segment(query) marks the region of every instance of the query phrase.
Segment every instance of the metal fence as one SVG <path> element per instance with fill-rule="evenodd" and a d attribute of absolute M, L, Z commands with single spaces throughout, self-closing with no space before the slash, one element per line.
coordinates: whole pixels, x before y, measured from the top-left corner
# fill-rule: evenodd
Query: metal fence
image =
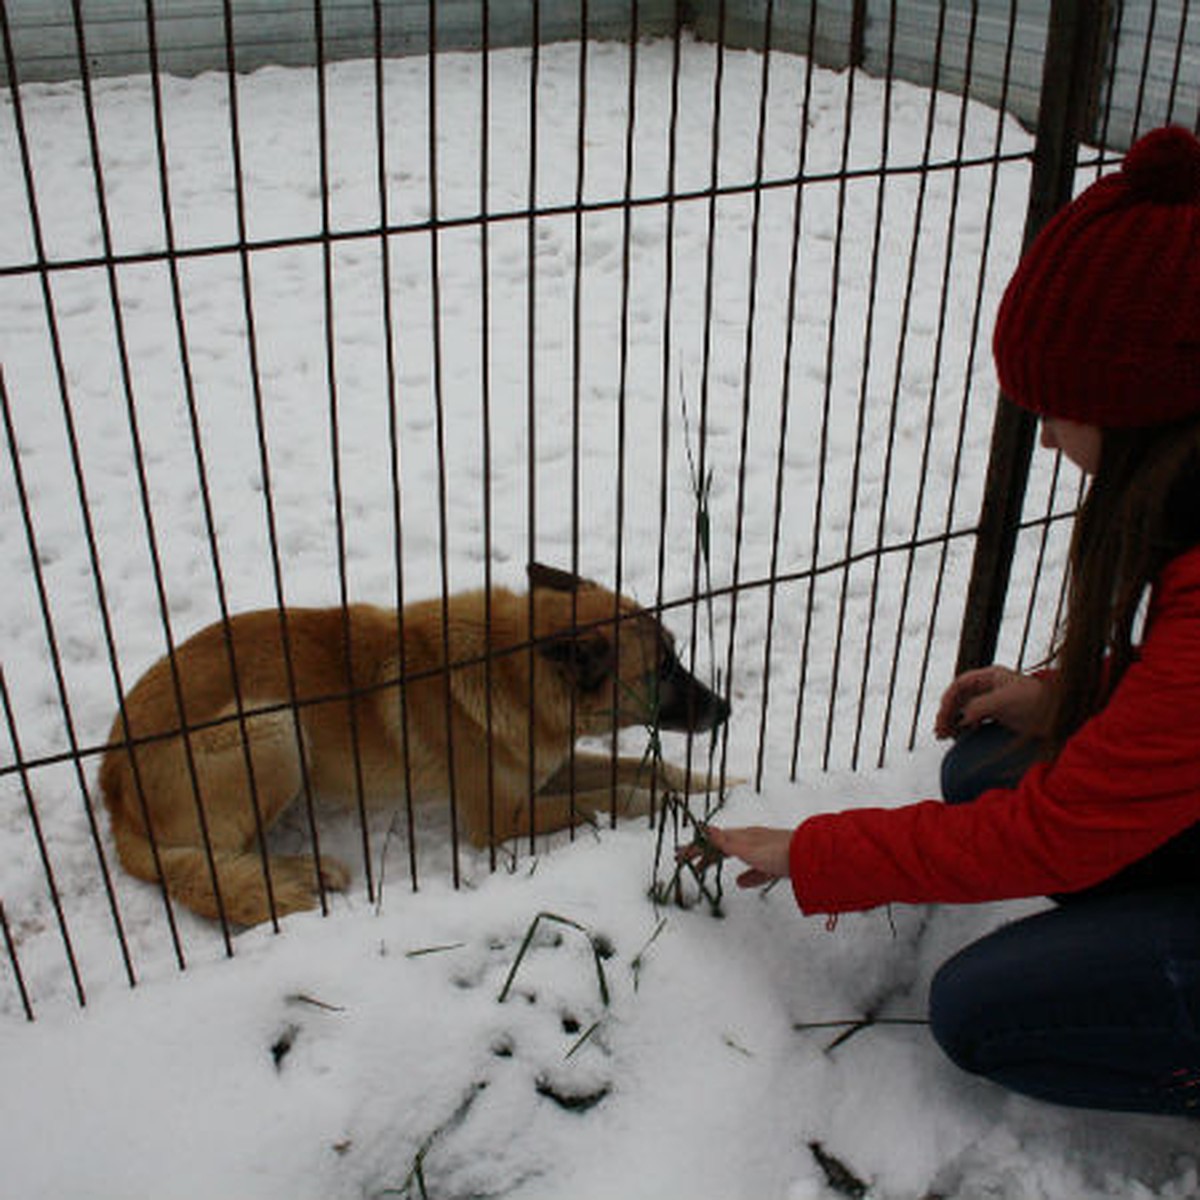
<path fill-rule="evenodd" d="M 386 605 L 521 582 L 526 561 L 543 560 L 601 581 L 661 614 L 694 666 L 731 699 L 734 714 L 712 747 L 664 746 L 770 789 L 812 770 L 872 768 L 919 742 L 955 660 L 1036 660 L 1055 620 L 1067 523 L 1079 479 L 1059 463 L 1029 463 L 1031 424 L 995 401 L 988 342 L 992 312 L 1024 238 L 1140 128 L 1169 119 L 1195 124 L 1200 24 L 1186 5 L 1051 5 L 925 5 L 923 84 L 908 83 L 914 5 L 470 5 L 475 50 L 440 29 L 439 5 L 284 5 L 309 23 L 313 66 L 262 69 L 238 4 L 219 4 L 221 68 L 187 79 L 167 73 L 154 0 L 138 7 L 143 49 L 112 79 L 98 72 L 105 29 L 76 1 L 64 28 L 76 79 L 26 83 L 17 31 L 30 6 L 0 1 L 7 93 L 0 102 L 0 334 L 5 462 L 0 477 L 4 739 L 0 739 L 0 1008 L 32 1017 L 40 1002 L 233 947 L 230 928 L 192 918 L 117 868 L 94 777 L 119 700 L 146 667 L 202 626 L 246 609 L 366 601 Z M 494 869 L 497 858 L 464 850 L 446 815 L 414 816 L 399 799 L 396 814 L 302 815 L 275 836 L 298 846 L 349 847 L 357 895 L 377 904 L 384 881 Z M 1032 20 L 1047 41 L 1036 136 L 1005 111 Z M 350 6 L 371 16 L 365 57 L 334 62 L 335 21 Z M 399 57 L 395 22 L 420 9 L 424 52 Z"/>

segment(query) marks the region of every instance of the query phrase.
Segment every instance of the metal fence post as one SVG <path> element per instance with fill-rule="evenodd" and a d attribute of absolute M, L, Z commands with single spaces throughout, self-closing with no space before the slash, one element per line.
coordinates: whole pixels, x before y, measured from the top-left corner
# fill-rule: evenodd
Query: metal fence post
<path fill-rule="evenodd" d="M 851 16 L 851 23 L 849 57 L 849 66 L 853 68 L 861 68 L 865 62 L 866 52 L 866 30 L 868 17 L 867 10 L 867 0 L 853 0 Z"/>
<path fill-rule="evenodd" d="M 1050 9 L 1024 241 L 1026 247 L 1059 207 L 1071 199 L 1078 146 L 1092 128 L 1111 16 L 1111 0 L 1054 0 Z M 957 672 L 990 662 L 996 650 L 1021 519 L 1037 423 L 1032 415 L 1000 396 L 995 417 L 984 494 L 958 652 Z"/>

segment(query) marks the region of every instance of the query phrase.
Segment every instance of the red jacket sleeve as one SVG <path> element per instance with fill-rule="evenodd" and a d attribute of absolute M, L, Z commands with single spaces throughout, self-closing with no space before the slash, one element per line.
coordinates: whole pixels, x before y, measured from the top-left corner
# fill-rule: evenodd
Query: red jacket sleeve
<path fill-rule="evenodd" d="M 790 865 L 795 900 L 806 913 L 855 911 L 890 902 L 976 902 L 1072 891 L 1095 884 L 1148 853 L 1200 819 L 1200 549 L 1181 556 L 1164 570 L 1138 661 L 1125 674 L 1106 707 L 1073 736 L 1053 764 L 1032 767 L 1016 789 L 988 791 L 972 803 L 950 806 L 933 799 L 893 809 L 868 808 L 810 817 L 797 828 L 791 840 Z"/>

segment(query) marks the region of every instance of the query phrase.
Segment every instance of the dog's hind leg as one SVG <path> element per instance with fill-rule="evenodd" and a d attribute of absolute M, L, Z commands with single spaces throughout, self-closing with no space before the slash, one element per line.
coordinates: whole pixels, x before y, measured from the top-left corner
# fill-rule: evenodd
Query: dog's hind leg
<path fill-rule="evenodd" d="M 201 846 L 160 846 L 157 850 L 157 866 L 149 838 L 135 830 L 125 829 L 116 833 L 115 839 L 121 862 L 130 873 L 152 882 L 157 881 L 159 865 L 170 896 L 201 916 L 249 926 L 295 912 L 314 908 L 319 888 L 342 891 L 349 883 L 349 873 L 342 863 L 322 855 L 319 883 L 313 859 L 309 856 L 271 857 L 265 860 L 256 849 L 235 851 L 213 846 L 211 855 Z M 267 869 L 270 873 L 270 892 L 267 886 Z"/>
<path fill-rule="evenodd" d="M 301 749 L 290 714 L 273 711 L 191 733 L 191 767 L 180 737 L 134 749 L 157 849 L 157 862 L 135 797 L 123 795 L 121 805 L 112 805 L 114 839 L 123 865 L 134 875 L 153 882 L 161 878 L 172 897 L 201 915 L 249 925 L 314 907 L 321 888 L 339 890 L 348 885 L 349 873 L 341 863 L 323 856 L 319 868 L 310 856 L 266 857 L 258 839 L 303 788 Z"/>

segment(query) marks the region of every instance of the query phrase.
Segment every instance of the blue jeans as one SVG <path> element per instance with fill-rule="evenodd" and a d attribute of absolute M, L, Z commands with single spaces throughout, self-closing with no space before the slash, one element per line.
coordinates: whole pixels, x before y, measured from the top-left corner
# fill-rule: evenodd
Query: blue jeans
<path fill-rule="evenodd" d="M 1055 1103 L 1107 1110 L 1200 1116 L 1200 830 L 1193 828 L 1153 855 L 1093 889 L 1057 898 L 1059 907 L 1007 925 L 963 949 L 940 968 L 931 985 L 930 1018 L 934 1036 L 955 1064 L 1018 1092 Z M 943 762 L 943 791 L 948 803 L 967 803 L 989 787 L 1014 785 L 1036 756 L 1036 748 L 992 724 L 963 737 Z"/>

